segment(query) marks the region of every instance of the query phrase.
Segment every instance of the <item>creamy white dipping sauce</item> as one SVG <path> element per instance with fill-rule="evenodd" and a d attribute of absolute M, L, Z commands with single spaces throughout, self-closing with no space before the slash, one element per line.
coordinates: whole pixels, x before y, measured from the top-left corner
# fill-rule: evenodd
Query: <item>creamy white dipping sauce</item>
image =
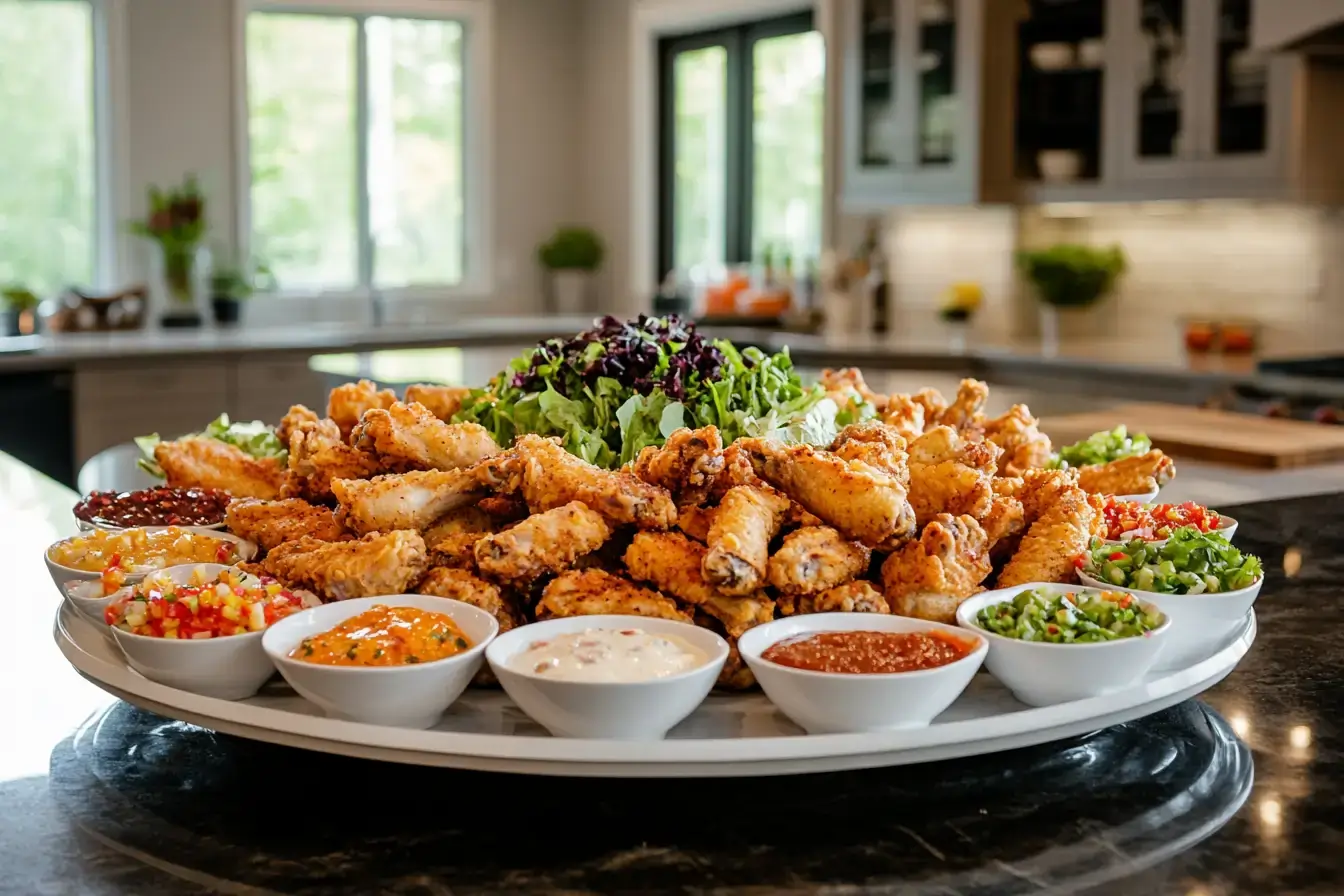
<path fill-rule="evenodd" d="M 582 632 L 561 634 L 552 638 L 536 641 L 512 657 L 508 666 L 517 671 L 560 680 L 613 683 L 646 681 L 676 675 L 701 666 L 708 660 L 707 654 L 678 636 L 649 633 L 638 628 L 619 629 L 589 629 Z"/>

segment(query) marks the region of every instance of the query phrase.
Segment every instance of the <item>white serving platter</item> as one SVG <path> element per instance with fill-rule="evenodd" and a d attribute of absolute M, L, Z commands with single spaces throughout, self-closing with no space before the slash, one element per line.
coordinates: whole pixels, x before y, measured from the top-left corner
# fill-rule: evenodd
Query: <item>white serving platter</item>
<path fill-rule="evenodd" d="M 402 763 L 502 772 L 595 777 L 689 777 L 778 775 L 912 764 L 1003 751 L 1070 737 L 1149 715 L 1203 692 L 1228 675 L 1252 645 L 1258 629 L 1253 612 L 1206 657 L 1182 668 L 1153 673 L 1131 689 L 1101 697 L 1041 708 L 1025 707 L 988 674 L 978 674 L 965 693 L 927 728 L 860 734 L 807 735 L 776 711 L 763 694 L 713 695 L 662 742 L 635 742 L 552 738 L 498 690 L 470 689 L 431 730 L 414 730 L 331 720 L 276 679 L 253 698 L 234 702 L 205 697 L 151 682 L 129 668 L 120 652 L 91 622 L 64 602 L 55 619 L 54 638 L 65 657 L 83 676 L 110 693 L 147 711 L 240 737 L 318 751 Z"/>

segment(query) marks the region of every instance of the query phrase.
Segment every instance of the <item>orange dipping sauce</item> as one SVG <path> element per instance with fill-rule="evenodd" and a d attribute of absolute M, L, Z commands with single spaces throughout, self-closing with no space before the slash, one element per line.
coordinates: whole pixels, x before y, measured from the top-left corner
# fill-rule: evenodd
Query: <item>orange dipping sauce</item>
<path fill-rule="evenodd" d="M 975 648 L 975 643 L 940 631 L 906 633 L 869 631 L 841 631 L 820 633 L 778 642 L 764 651 L 761 656 L 764 660 L 802 670 L 846 674 L 878 674 L 907 672 L 934 668 L 949 664 L 968 656 Z"/>
<path fill-rule="evenodd" d="M 328 631 L 303 640 L 288 656 L 293 659 L 320 664 L 354 666 L 390 666 L 430 662 L 447 658 L 468 650 L 473 645 L 450 615 L 416 608 L 376 605 L 370 609 L 346 620 Z"/>

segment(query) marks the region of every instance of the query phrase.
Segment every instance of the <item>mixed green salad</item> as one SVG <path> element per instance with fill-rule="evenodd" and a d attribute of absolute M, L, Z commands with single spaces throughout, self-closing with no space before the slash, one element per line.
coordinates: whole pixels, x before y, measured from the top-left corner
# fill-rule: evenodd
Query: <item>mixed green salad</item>
<path fill-rule="evenodd" d="M 829 444 L 844 425 L 874 416 L 872 405 L 855 402 L 841 408 L 820 386 L 804 387 L 786 351 L 771 355 L 754 348 L 739 350 L 726 340 L 709 340 L 680 318 L 642 316 L 628 323 L 609 316 L 598 320 L 593 328 L 570 339 L 549 339 L 519 355 L 483 389 L 473 391 L 453 420 L 484 425 L 500 445 L 508 445 L 518 433 L 561 437 L 566 450 L 590 462 L 610 469 L 631 461 L 645 446 L 660 445 L 679 427 L 717 426 L 725 444 L 743 436 L 774 437 L 790 443 Z"/>
<path fill-rule="evenodd" d="M 1136 538 L 1121 545 L 1106 544 L 1094 538 L 1090 551 L 1082 559 L 1081 571 L 1095 579 L 1117 586 L 1165 594 L 1187 594 L 1220 593 L 1249 587 L 1259 580 L 1263 574 L 1260 560 L 1252 555 L 1242 553 L 1218 532 L 1202 532 L 1193 525 L 1174 530 L 1164 543 L 1156 544 Z"/>
<path fill-rule="evenodd" d="M 241 449 L 248 454 L 259 459 L 278 458 L 282 466 L 287 461 L 287 449 L 276 434 L 273 428 L 260 421 L 232 423 L 227 414 L 222 414 L 201 431 L 190 435 L 215 439 Z M 154 450 L 161 440 L 157 432 L 133 439 L 143 455 L 137 462 L 139 467 L 157 478 L 164 478 L 164 473 L 154 459 Z"/>
<path fill-rule="evenodd" d="M 1092 643 L 1140 636 L 1161 626 L 1166 620 L 1160 612 L 1147 610 L 1129 594 L 1088 590 L 1064 594 L 1038 589 L 1020 592 L 1012 600 L 984 607 L 977 613 L 976 622 L 983 629 L 1007 637 L 1019 640 L 1061 644 L 1074 643 Z"/>
<path fill-rule="evenodd" d="M 1145 454 L 1152 449 L 1152 442 L 1144 433 L 1130 435 L 1123 424 L 1112 430 L 1094 433 L 1086 439 L 1062 448 L 1052 456 L 1051 468 L 1058 469 L 1105 463 L 1127 457 Z"/>

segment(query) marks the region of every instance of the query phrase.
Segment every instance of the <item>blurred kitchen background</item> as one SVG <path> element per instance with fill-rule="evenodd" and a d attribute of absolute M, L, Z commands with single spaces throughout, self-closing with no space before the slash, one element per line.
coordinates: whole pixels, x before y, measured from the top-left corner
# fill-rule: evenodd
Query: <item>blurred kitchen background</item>
<path fill-rule="evenodd" d="M 0 448 L 69 483 L 86 460 L 141 433 L 196 430 L 219 413 L 274 421 L 296 400 L 320 406 L 329 383 L 357 376 L 482 384 L 507 358 L 538 338 L 572 332 L 597 313 L 684 312 L 741 341 L 792 348 L 801 367 L 856 363 L 896 386 L 982 375 L 1048 416 L 1139 398 L 1336 423 L 1344 412 L 1344 0 L 264 0 L 0 0 L 0 274 L 7 334 L 0 342 Z"/>

